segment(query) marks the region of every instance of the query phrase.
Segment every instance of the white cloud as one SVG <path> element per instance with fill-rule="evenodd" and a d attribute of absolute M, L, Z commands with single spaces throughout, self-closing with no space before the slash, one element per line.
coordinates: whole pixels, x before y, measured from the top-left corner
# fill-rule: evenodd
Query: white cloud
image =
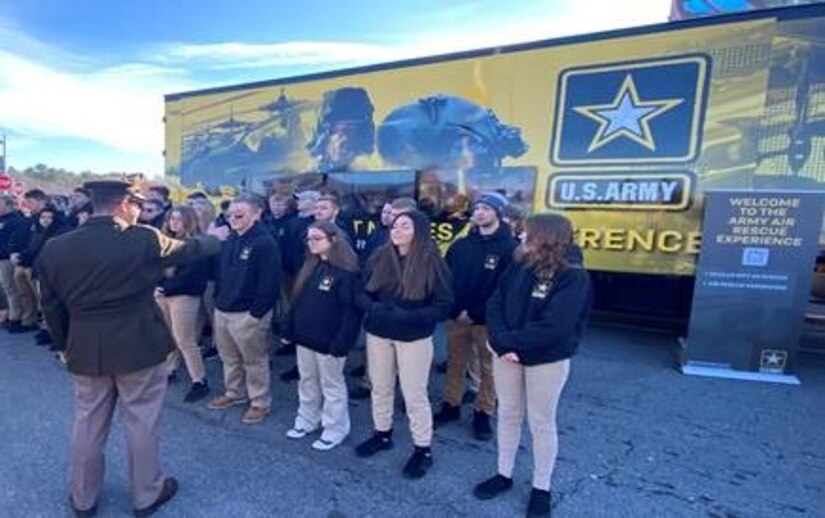
<path fill-rule="evenodd" d="M 76 56 L 19 33 L 7 20 L 0 18 L 0 122 L 5 130 L 25 136 L 29 141 L 47 137 L 69 137 L 83 139 L 121 151 L 124 157 L 123 169 L 130 169 L 128 162 L 142 156 L 147 168 L 162 171 L 163 127 L 163 94 L 210 86 L 204 78 L 230 72 L 241 81 L 293 74 L 295 70 L 325 70 L 404 59 L 665 21 L 669 4 L 666 0 L 581 0 L 574 3 L 566 0 L 551 7 L 544 5 L 522 13 L 516 10 L 493 27 L 497 20 L 486 20 L 484 25 L 467 26 L 464 9 L 450 11 L 449 15 L 456 17 L 455 23 L 433 24 L 444 29 L 436 32 L 398 35 L 384 45 L 346 41 L 293 41 L 274 43 L 220 42 L 204 44 L 161 44 L 135 63 L 95 68 L 96 56 Z M 99 163 L 95 157 L 89 157 L 90 164 Z"/>
<path fill-rule="evenodd" d="M 279 67 L 336 64 L 366 61 L 375 62 L 393 58 L 391 47 L 350 42 L 320 41 L 292 41 L 283 43 L 259 44 L 233 42 L 206 44 L 182 44 L 166 46 L 156 58 L 161 62 L 174 63 L 185 62 L 191 64 L 219 70 L 267 67 Z"/>

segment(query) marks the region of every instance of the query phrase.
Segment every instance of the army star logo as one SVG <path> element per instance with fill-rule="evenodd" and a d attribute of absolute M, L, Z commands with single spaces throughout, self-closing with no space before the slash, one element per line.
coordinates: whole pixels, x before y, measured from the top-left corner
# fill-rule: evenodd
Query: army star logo
<path fill-rule="evenodd" d="M 655 143 L 648 123 L 657 116 L 682 103 L 684 99 L 641 100 L 632 76 L 628 73 L 612 103 L 607 104 L 573 107 L 574 111 L 597 122 L 599 127 L 588 148 L 587 153 L 591 152 L 601 147 L 615 139 L 623 136 L 643 146 L 651 151 L 656 151 Z"/>

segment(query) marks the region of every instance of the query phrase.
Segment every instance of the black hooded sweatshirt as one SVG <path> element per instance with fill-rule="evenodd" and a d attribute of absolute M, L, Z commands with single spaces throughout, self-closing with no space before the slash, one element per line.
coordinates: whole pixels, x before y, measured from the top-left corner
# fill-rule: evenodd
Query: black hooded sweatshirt
<path fill-rule="evenodd" d="M 477 227 L 473 228 L 468 235 L 454 242 L 446 254 L 446 261 L 452 271 L 455 302 L 451 317 L 455 318 L 463 311 L 467 311 L 469 317 L 475 325 L 485 324 L 486 303 L 496 288 L 500 277 L 512 261 L 513 254 L 518 242 L 512 237 L 509 227 L 501 223 L 499 227 L 492 235 L 482 235 Z"/>

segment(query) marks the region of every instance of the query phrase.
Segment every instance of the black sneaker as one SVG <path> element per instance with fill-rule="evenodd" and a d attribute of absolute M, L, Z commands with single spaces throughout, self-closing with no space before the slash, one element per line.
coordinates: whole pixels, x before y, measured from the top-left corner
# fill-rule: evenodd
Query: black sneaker
<path fill-rule="evenodd" d="M 447 402 L 443 402 L 438 412 L 434 413 L 433 420 L 435 426 L 439 426 L 450 422 L 460 420 L 460 407 L 451 405 Z"/>
<path fill-rule="evenodd" d="M 490 423 L 490 416 L 481 411 L 475 411 L 473 422 L 473 431 L 475 439 L 482 441 L 488 441 L 492 439 L 493 433 Z"/>
<path fill-rule="evenodd" d="M 418 447 L 416 446 L 412 455 L 405 465 L 402 471 L 403 475 L 407 478 L 414 479 L 421 479 L 432 465 L 433 461 L 430 447 Z"/>
<path fill-rule="evenodd" d="M 532 487 L 528 505 L 527 514 L 527 518 L 538 517 L 547 517 L 551 515 L 551 495 L 549 491 L 540 490 Z"/>
<path fill-rule="evenodd" d="M 360 400 L 367 399 L 371 397 L 371 390 L 365 387 L 359 386 L 354 388 L 349 391 L 349 398 L 353 400 Z"/>
<path fill-rule="evenodd" d="M 35 335 L 35 341 L 37 345 L 49 345 L 55 342 L 54 341 L 50 333 L 46 330 L 42 330 Z"/>
<path fill-rule="evenodd" d="M 498 474 L 476 485 L 473 491 L 473 495 L 478 499 L 483 500 L 489 500 L 512 488 L 513 484 L 512 478 L 503 477 L 505 476 Z"/>
<path fill-rule="evenodd" d="M 194 402 L 198 401 L 202 399 L 210 393 L 210 389 L 208 385 L 208 381 L 204 379 L 203 381 L 197 382 L 192 383 L 189 390 L 184 398 L 184 402 Z"/>
<path fill-rule="evenodd" d="M 287 383 L 293 381 L 299 380 L 300 376 L 297 366 L 285 372 L 280 375 L 280 380 Z"/>
<path fill-rule="evenodd" d="M 355 450 L 356 455 L 360 457 L 370 457 L 381 451 L 388 450 L 393 448 L 392 431 L 384 432 L 375 431 L 372 437 L 371 437 L 357 446 Z"/>
<path fill-rule="evenodd" d="M 14 327 L 19 325 L 20 324 L 20 320 L 6 320 L 6 321 L 1 324 L 0 323 L 0 328 L 8 330 L 10 327 Z"/>
<path fill-rule="evenodd" d="M 20 334 L 38 331 L 40 329 L 36 324 L 28 325 L 19 324 L 8 328 L 8 332 L 12 334 Z"/>

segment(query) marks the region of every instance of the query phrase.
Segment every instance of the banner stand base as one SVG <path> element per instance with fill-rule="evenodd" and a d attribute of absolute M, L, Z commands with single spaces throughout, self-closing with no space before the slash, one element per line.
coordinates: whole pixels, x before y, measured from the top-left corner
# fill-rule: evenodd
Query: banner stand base
<path fill-rule="evenodd" d="M 754 381 L 774 383 L 790 385 L 801 385 L 801 381 L 795 375 L 763 373 L 759 372 L 738 370 L 731 368 L 729 364 L 725 363 L 719 363 L 692 361 L 687 358 L 687 341 L 685 337 L 678 338 L 680 356 L 678 360 L 678 369 L 683 374 L 692 376 L 709 377 L 720 379 L 728 379 L 744 381 Z"/>
<path fill-rule="evenodd" d="M 749 371 L 736 370 L 729 367 L 723 366 L 716 364 L 707 364 L 699 362 L 689 362 L 680 366 L 680 371 L 686 375 L 748 381 L 755 381 L 793 385 L 801 385 L 800 381 L 795 375 L 775 374 L 771 374 Z"/>

